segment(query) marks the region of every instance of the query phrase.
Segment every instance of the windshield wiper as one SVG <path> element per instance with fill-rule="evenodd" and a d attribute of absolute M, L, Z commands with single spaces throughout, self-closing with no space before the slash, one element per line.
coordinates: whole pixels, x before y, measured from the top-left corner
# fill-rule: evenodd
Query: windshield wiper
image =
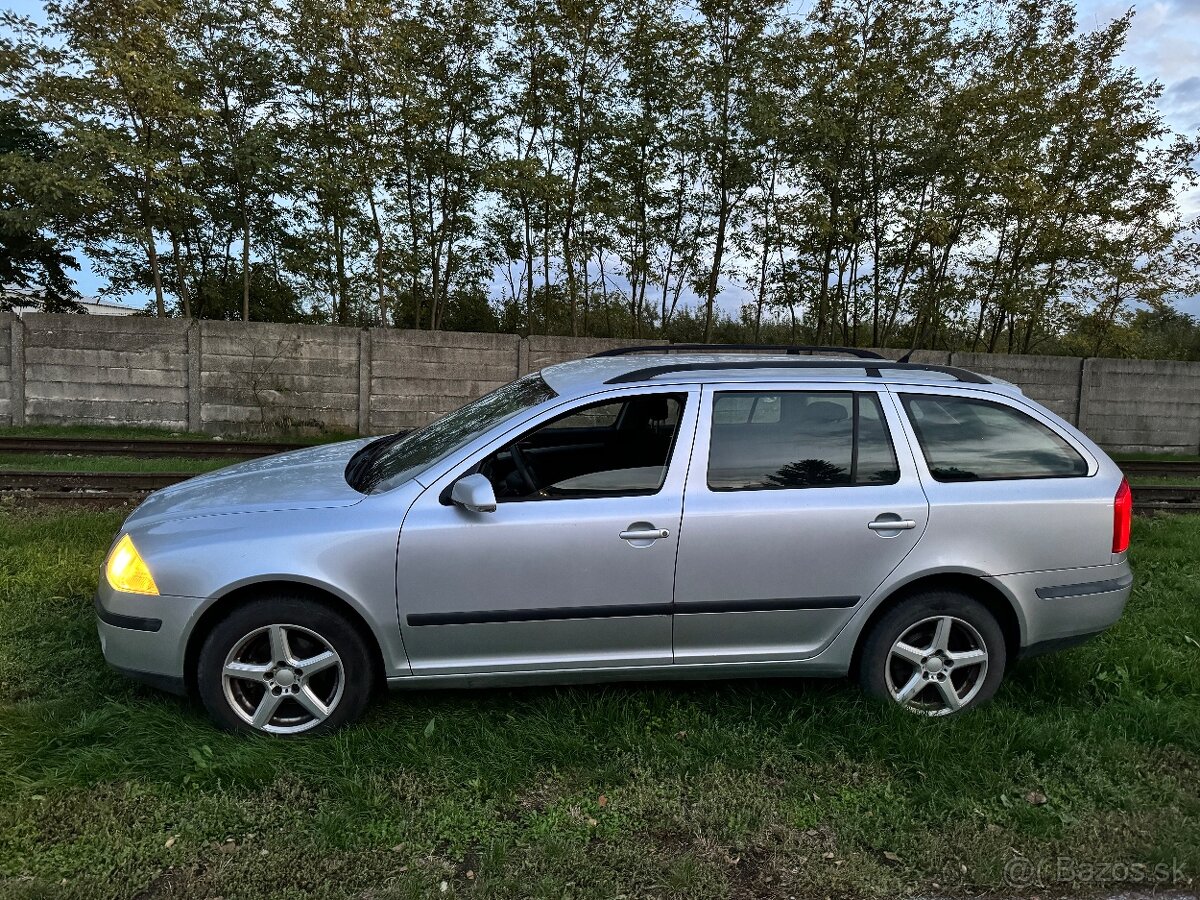
<path fill-rule="evenodd" d="M 345 471 L 345 479 L 351 487 L 363 493 L 367 493 L 369 488 L 366 482 L 371 469 L 381 453 L 389 446 L 404 435 L 403 434 L 385 435 L 365 445 L 356 452 L 348 462 Z"/>

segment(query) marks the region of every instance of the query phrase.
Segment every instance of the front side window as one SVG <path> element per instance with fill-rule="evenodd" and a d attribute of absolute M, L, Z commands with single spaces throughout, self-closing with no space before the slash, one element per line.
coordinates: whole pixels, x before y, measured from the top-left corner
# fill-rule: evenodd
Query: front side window
<path fill-rule="evenodd" d="M 499 502 L 594 497 L 633 496 L 653 494 L 662 489 L 686 400 L 686 394 L 655 393 L 617 398 L 578 407 L 543 424 L 485 458 L 476 469 L 491 481 Z"/>
<path fill-rule="evenodd" d="M 707 482 L 713 491 L 756 490 L 889 484 L 897 482 L 899 471 L 890 436 L 876 394 L 867 392 L 768 391 L 764 392 L 732 391 L 714 394 Z"/>
<path fill-rule="evenodd" d="M 1085 476 L 1088 470 L 1087 462 L 1067 441 L 1041 422 L 1018 410 L 996 402 L 966 397 L 902 394 L 901 399 L 915 430 L 930 472 L 936 480 L 943 482 Z"/>
<path fill-rule="evenodd" d="M 475 438 L 505 421 L 544 402 L 557 396 L 538 373 L 533 373 L 498 389 L 416 431 L 379 438 L 359 450 L 351 459 L 344 475 L 352 487 L 364 493 L 396 485 L 412 477 L 465 445 Z"/>

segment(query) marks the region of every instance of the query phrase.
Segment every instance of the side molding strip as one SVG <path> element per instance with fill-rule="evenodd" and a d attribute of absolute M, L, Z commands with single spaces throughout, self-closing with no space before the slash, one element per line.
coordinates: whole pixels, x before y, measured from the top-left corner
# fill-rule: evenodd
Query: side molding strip
<path fill-rule="evenodd" d="M 1113 592 L 1127 588 L 1133 583 L 1132 575 L 1128 575 L 1121 578 L 1085 583 L 1037 588 L 1035 592 L 1040 599 L 1057 599 Z"/>
<path fill-rule="evenodd" d="M 676 614 L 702 614 L 748 612 L 789 611 L 824 609 L 840 609 L 853 607 L 858 604 L 860 598 L 856 596 L 783 598 L 773 599 L 708 602 L 677 602 L 674 607 Z"/>
<path fill-rule="evenodd" d="M 158 619 L 124 615 L 111 612 L 104 609 L 101 605 L 98 597 L 94 597 L 94 606 L 97 617 L 103 622 L 109 625 L 126 629 L 148 632 L 158 632 L 162 626 L 162 621 Z"/>
<path fill-rule="evenodd" d="M 551 607 L 530 609 L 490 610 L 437 613 L 416 613 L 405 616 L 409 627 L 570 620 L 577 619 L 663 616 L 675 614 L 702 614 L 848 608 L 856 605 L 860 597 L 812 597 L 729 601 L 635 604 L 577 607 Z"/>

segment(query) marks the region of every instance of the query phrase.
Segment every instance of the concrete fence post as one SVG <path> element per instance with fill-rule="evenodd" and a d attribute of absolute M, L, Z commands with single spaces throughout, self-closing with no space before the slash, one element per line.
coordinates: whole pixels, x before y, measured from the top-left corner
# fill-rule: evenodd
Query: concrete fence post
<path fill-rule="evenodd" d="M 202 428 L 202 404 L 201 347 L 202 337 L 198 320 L 191 320 L 185 332 L 187 407 L 187 430 L 193 432 L 200 432 Z"/>
<path fill-rule="evenodd" d="M 1076 427 L 1085 432 L 1090 425 L 1092 398 L 1089 382 L 1094 380 L 1092 376 L 1092 370 L 1095 363 L 1095 358 L 1083 358 L 1081 363 L 1078 407 Z"/>
<path fill-rule="evenodd" d="M 1083 418 L 1084 378 L 1085 367 L 1087 363 L 1087 358 L 1081 358 L 1079 361 L 1079 368 L 1077 378 L 1077 388 L 1075 402 L 1075 414 L 1070 423 L 1081 430 Z"/>
<path fill-rule="evenodd" d="M 529 373 L 530 369 L 530 346 L 528 337 L 520 337 L 517 343 L 517 378 L 521 377 Z"/>
<path fill-rule="evenodd" d="M 10 336 L 10 417 L 12 426 L 17 427 L 26 425 L 25 407 L 26 403 L 25 384 L 26 380 L 25 359 L 25 325 L 21 316 L 16 316 L 11 323 Z"/>
<path fill-rule="evenodd" d="M 363 329 L 359 332 L 358 349 L 358 393 L 357 416 L 357 431 L 359 435 L 365 435 L 369 433 L 372 366 L 372 339 L 370 329 Z"/>

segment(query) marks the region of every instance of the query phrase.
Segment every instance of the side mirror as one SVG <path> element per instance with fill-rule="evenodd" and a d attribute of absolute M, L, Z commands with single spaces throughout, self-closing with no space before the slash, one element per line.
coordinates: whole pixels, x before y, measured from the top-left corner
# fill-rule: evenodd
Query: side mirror
<path fill-rule="evenodd" d="M 459 507 L 474 512 L 494 512 L 497 508 L 497 501 L 493 487 L 490 481 L 483 474 L 473 474 L 464 477 L 455 482 L 451 490 L 451 501 Z"/>

